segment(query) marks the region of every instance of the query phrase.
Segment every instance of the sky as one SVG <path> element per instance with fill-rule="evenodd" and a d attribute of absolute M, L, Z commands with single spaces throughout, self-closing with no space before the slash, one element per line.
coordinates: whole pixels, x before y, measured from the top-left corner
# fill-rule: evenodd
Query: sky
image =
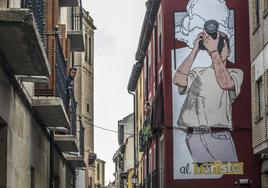
<path fill-rule="evenodd" d="M 145 6 L 145 0 L 83 0 L 83 6 L 89 13 L 92 18 L 97 29 L 95 32 L 94 45 L 94 110 L 94 125 L 117 131 L 117 122 L 133 112 L 133 98 L 127 91 L 127 86 L 133 64 L 135 63 L 135 54 L 137 50 L 140 35 L 144 16 L 146 11 Z M 115 167 L 112 158 L 117 149 L 118 149 L 117 134 L 97 128 L 94 129 L 95 152 L 98 158 L 106 161 L 105 185 L 114 180 L 113 174 L 115 170 Z"/>

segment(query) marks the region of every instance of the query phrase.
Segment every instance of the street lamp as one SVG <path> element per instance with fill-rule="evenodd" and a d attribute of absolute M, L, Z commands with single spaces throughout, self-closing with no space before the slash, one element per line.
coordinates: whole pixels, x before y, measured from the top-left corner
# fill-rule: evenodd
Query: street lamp
<path fill-rule="evenodd" d="M 131 181 L 134 186 L 135 187 L 137 183 L 137 175 L 135 174 L 133 174 L 131 178 Z"/>

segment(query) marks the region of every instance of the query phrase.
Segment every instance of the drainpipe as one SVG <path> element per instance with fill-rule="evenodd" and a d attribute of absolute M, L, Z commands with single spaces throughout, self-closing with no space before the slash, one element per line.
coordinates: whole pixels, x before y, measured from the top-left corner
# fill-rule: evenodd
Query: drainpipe
<path fill-rule="evenodd" d="M 134 117 L 134 123 L 133 121 L 134 127 L 134 176 L 136 179 L 137 175 L 137 171 L 136 166 L 137 168 L 137 162 L 136 139 L 136 124 L 135 120 L 136 112 L 136 102 L 135 93 L 138 80 L 143 66 L 142 64 L 135 63 L 133 66 L 130 78 L 128 83 L 127 90 L 128 88 L 128 93 L 132 95 L 133 97 L 133 105 L 134 113 L 133 111 Z M 136 188 L 136 186 L 137 180 L 135 184 L 134 182 L 134 188 Z M 138 107 L 138 104 L 137 105 Z"/>
<path fill-rule="evenodd" d="M 128 89 L 128 93 L 132 95 L 133 97 L 133 118 L 134 116 L 133 121 L 133 126 L 134 132 L 133 130 L 134 136 L 134 142 L 133 140 L 134 144 L 133 144 L 134 146 L 134 176 L 138 175 L 137 174 L 136 165 L 137 158 L 136 160 L 136 125 L 135 121 L 136 107 L 135 108 L 136 104 L 135 94 L 133 91 L 133 93 L 129 90 Z M 134 188 L 136 188 L 136 184 L 134 184 Z"/>
<path fill-rule="evenodd" d="M 54 171 L 54 130 L 50 130 L 50 171 L 49 184 L 49 188 L 53 188 L 54 186 L 53 187 Z"/>

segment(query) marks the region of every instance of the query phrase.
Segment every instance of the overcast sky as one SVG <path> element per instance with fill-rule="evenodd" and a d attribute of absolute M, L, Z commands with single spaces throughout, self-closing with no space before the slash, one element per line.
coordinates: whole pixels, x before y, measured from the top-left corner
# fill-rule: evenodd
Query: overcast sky
<path fill-rule="evenodd" d="M 103 127 L 117 131 L 117 122 L 133 112 L 133 98 L 127 91 L 127 86 L 133 64 L 135 63 L 135 55 L 137 48 L 143 20 L 145 13 L 145 0 L 83 0 L 83 7 L 88 10 L 91 16 L 94 20 L 94 25 L 98 28 L 95 32 L 95 55 L 94 66 L 95 70 L 94 81 L 94 111 L 94 124 Z M 118 134 L 95 128 L 95 152 L 98 158 L 106 161 L 106 177 L 105 184 L 114 180 L 113 174 L 115 170 L 114 164 L 111 159 L 118 148 L 117 135 Z"/>

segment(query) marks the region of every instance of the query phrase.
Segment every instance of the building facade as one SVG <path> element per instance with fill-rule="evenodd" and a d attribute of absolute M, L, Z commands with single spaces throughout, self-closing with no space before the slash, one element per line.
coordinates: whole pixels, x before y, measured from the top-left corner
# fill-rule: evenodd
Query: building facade
<path fill-rule="evenodd" d="M 105 161 L 102 160 L 97 158 L 95 161 L 95 187 L 98 188 L 105 188 Z"/>
<path fill-rule="evenodd" d="M 72 86 L 68 91 L 70 97 L 67 101 L 65 79 L 72 60 L 72 53 L 79 49 L 83 50 L 83 41 L 79 44 L 79 34 L 83 31 L 79 28 L 75 28 L 74 23 L 79 26 L 79 20 L 83 17 L 78 13 L 75 21 L 73 12 L 81 10 L 81 1 L 45 0 L 14 0 L 0 2 L 1 11 L 0 26 L 1 34 L 0 61 L 1 79 L 0 86 L 1 90 L 0 101 L 3 106 L 0 112 L 1 126 L 0 130 L 1 150 L 0 158 L 1 170 L 0 187 L 23 187 L 61 187 L 70 188 L 76 186 L 76 170 L 85 167 L 83 152 L 78 146 L 83 143 L 84 135 L 76 133 L 80 124 L 76 124 L 76 102 Z"/>
<path fill-rule="evenodd" d="M 77 76 L 75 80 L 75 94 L 77 101 L 77 113 L 78 117 L 77 121 L 83 125 L 83 130 L 77 130 L 79 131 L 83 131 L 85 136 L 84 143 L 84 150 L 85 154 L 84 157 L 86 165 L 85 175 L 81 173 L 85 178 L 85 186 L 86 188 L 90 187 L 95 188 L 95 169 L 94 162 L 96 155 L 94 152 L 94 98 L 93 93 L 94 95 L 94 31 L 96 28 L 93 23 L 93 19 L 91 17 L 88 12 L 83 9 L 83 32 L 84 48 L 84 52 L 74 52 L 75 67 L 77 68 Z"/>
<path fill-rule="evenodd" d="M 268 37 L 267 33 L 268 31 L 268 17 L 267 19 L 268 11 L 268 0 L 255 0 L 253 1 L 249 1 L 249 13 L 250 33 L 249 31 L 250 39 L 250 50 L 251 72 L 251 84 L 252 102 L 251 100 L 252 108 L 252 131 L 253 148 L 255 155 L 262 157 L 261 158 L 261 172 L 262 187 L 267 187 L 267 155 L 267 145 L 267 137 L 266 139 L 267 131 L 267 94 L 268 89 L 267 86 L 268 76 L 267 72 L 268 58 L 268 47 L 267 49 Z"/>
<path fill-rule="evenodd" d="M 134 160 L 134 138 L 133 134 L 134 126 L 133 128 L 134 115 L 130 114 L 118 122 L 118 138 L 119 148 L 116 152 L 113 157 L 113 161 L 115 164 L 115 187 L 118 188 L 132 188 L 132 183 L 131 185 L 130 180 L 133 174 Z"/>
<path fill-rule="evenodd" d="M 149 0 L 146 4 L 147 8 L 136 56 L 136 62 L 133 67 L 128 86 L 128 90 L 135 95 L 135 132 L 139 134 L 139 139 L 136 147 L 142 152 L 135 162 L 136 170 L 134 175 L 138 176 L 138 186 L 143 187 L 166 188 L 184 187 L 217 187 L 221 188 L 246 186 L 247 187 L 261 187 L 259 155 L 254 155 L 252 148 L 252 122 L 251 113 L 250 74 L 251 67 L 250 60 L 250 55 L 248 3 L 239 1 L 207 1 Z"/>

